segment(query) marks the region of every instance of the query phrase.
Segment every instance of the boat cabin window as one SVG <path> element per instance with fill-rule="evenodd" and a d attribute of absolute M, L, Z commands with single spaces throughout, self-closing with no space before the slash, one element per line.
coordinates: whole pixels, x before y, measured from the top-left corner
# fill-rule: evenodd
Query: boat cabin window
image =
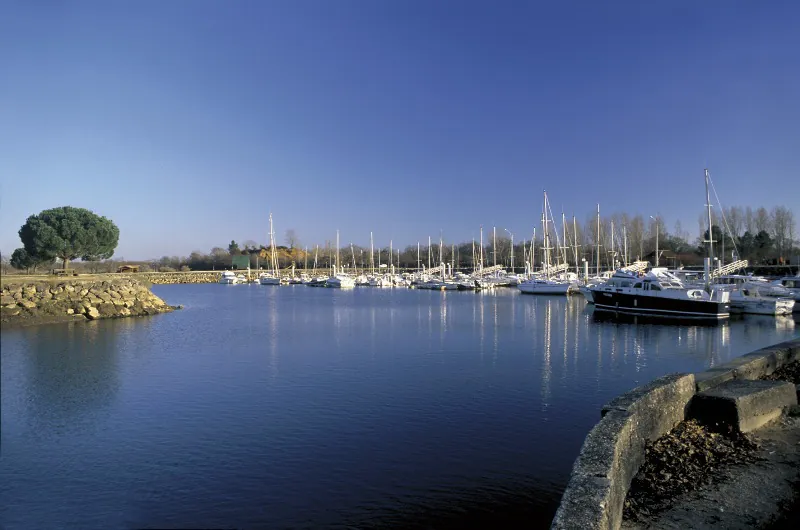
<path fill-rule="evenodd" d="M 651 284 L 650 286 L 650 290 L 656 291 L 660 291 L 662 290 L 660 286 L 656 284 Z"/>
<path fill-rule="evenodd" d="M 793 280 L 784 280 L 783 285 L 786 287 L 791 288 L 800 287 L 800 282 Z"/>
<path fill-rule="evenodd" d="M 638 282 L 634 284 L 633 288 L 637 289 L 641 289 L 642 287 L 642 283 L 640 282 Z"/>

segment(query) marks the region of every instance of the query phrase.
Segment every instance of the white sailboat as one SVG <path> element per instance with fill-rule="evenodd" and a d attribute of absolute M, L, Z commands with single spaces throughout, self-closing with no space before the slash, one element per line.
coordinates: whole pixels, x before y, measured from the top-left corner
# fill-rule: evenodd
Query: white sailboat
<path fill-rule="evenodd" d="M 337 229 L 336 240 L 336 262 L 334 268 L 334 274 L 326 280 L 325 285 L 331 288 L 351 288 L 355 287 L 355 279 L 348 275 L 338 272 L 340 271 L 339 260 L 339 232 Z"/>
<path fill-rule="evenodd" d="M 551 268 L 549 261 L 551 248 L 549 239 L 548 222 L 547 214 L 548 210 L 548 203 L 547 194 L 545 190 L 544 195 L 544 202 L 542 220 L 542 224 L 544 231 L 544 241 L 543 254 L 545 277 L 543 278 L 535 276 L 526 281 L 519 283 L 517 286 L 521 293 L 530 294 L 561 295 L 567 295 L 570 289 L 570 283 L 560 281 L 552 280 L 550 276 Z"/>
<path fill-rule="evenodd" d="M 275 251 L 273 223 L 272 214 L 270 213 L 269 217 L 270 231 L 270 261 L 271 271 L 259 274 L 259 283 L 262 285 L 281 285 L 280 276 L 278 272 L 277 259 Z"/>

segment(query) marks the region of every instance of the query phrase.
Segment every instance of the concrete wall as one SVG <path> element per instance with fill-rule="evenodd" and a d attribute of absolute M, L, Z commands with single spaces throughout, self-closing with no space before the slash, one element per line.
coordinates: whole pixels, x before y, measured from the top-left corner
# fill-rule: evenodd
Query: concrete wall
<path fill-rule="evenodd" d="M 665 376 L 616 398 L 603 407 L 600 421 L 588 434 L 572 470 L 570 479 L 551 527 L 555 529 L 617 529 L 621 526 L 624 501 L 633 479 L 644 461 L 646 441 L 660 438 L 685 418 L 689 404 L 695 394 L 733 379 L 757 379 L 770 374 L 783 365 L 800 359 L 800 338 L 756 351 L 700 374 L 674 374 Z"/>
<path fill-rule="evenodd" d="M 174 309 L 150 291 L 141 281 L 122 276 L 111 280 L 90 280 L 70 279 L 30 282 L 19 284 L 3 285 L 0 291 L 0 317 L 4 324 L 34 324 L 38 323 L 148 315 L 166 312 Z"/>

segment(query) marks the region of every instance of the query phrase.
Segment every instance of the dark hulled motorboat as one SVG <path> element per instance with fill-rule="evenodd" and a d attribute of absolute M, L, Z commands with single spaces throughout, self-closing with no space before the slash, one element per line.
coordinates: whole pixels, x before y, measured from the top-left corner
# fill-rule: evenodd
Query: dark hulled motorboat
<path fill-rule="evenodd" d="M 598 310 L 615 311 L 678 318 L 703 318 L 718 319 L 730 317 L 730 293 L 723 291 L 707 290 L 695 288 L 686 288 L 679 279 L 664 268 L 655 268 L 642 277 L 621 271 L 615 274 L 611 281 L 589 288 L 595 305 Z"/>

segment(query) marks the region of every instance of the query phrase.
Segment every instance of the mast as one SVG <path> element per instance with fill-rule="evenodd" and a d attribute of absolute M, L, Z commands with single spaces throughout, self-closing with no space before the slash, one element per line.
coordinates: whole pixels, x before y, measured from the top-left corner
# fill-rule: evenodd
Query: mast
<path fill-rule="evenodd" d="M 480 227 L 480 237 L 479 258 L 479 273 L 483 272 L 482 271 L 483 265 L 483 253 L 484 249 L 483 244 L 483 237 L 482 224 Z"/>
<path fill-rule="evenodd" d="M 542 222 L 544 233 L 544 242 L 543 253 L 544 251 L 543 265 L 546 275 L 546 279 L 549 280 L 550 278 L 549 251 L 549 235 L 547 223 L 547 196 L 545 190 L 544 197 L 542 218 Z"/>
<path fill-rule="evenodd" d="M 623 229 L 624 249 L 624 266 L 628 266 L 628 257 L 627 242 L 627 238 L 626 225 L 623 225 Z"/>
<path fill-rule="evenodd" d="M 389 268 L 390 269 L 388 272 L 392 273 L 391 269 L 393 266 L 393 259 L 394 255 L 393 250 L 393 240 L 390 239 L 390 253 L 388 262 Z"/>
<path fill-rule="evenodd" d="M 274 236 L 273 223 L 272 213 L 270 212 L 269 216 L 270 232 L 270 247 L 271 263 L 273 271 L 273 276 L 277 276 L 277 262 L 275 254 Z"/>
<path fill-rule="evenodd" d="M 370 262 L 371 274 L 375 275 L 374 274 L 375 272 L 374 251 L 374 247 L 373 234 L 374 233 L 370 232 Z"/>
<path fill-rule="evenodd" d="M 567 261 L 567 245 L 568 247 L 567 238 L 567 231 L 564 213 L 562 209 L 562 217 L 563 239 L 562 253 L 563 255 L 563 261 L 566 265 Z"/>
<path fill-rule="evenodd" d="M 421 270 L 421 248 L 419 240 L 418 242 L 418 248 L 417 265 L 417 269 L 418 271 Z"/>
<path fill-rule="evenodd" d="M 514 274 L 514 243 L 513 232 L 511 235 L 511 273 Z"/>
<path fill-rule="evenodd" d="M 428 248 L 428 269 L 432 268 L 431 267 L 431 238 L 429 235 Z"/>
<path fill-rule="evenodd" d="M 337 228 L 336 235 L 336 258 L 334 274 L 335 275 L 339 273 L 339 247 L 340 243 L 339 236 L 339 231 Z"/>
<path fill-rule="evenodd" d="M 533 232 L 533 236 L 531 242 L 531 276 L 534 272 L 535 268 L 535 238 L 536 240 L 535 232 L 535 228 L 534 226 Z"/>
<path fill-rule="evenodd" d="M 304 253 L 304 273 L 305 275 L 307 270 L 308 252 L 308 248 L 306 245 Z"/>
<path fill-rule="evenodd" d="M 496 266 L 496 238 L 496 227 L 493 227 L 493 266 Z"/>
<path fill-rule="evenodd" d="M 707 167 L 704 171 L 705 179 L 705 185 L 707 202 L 706 207 L 707 205 L 708 243 L 708 265 L 706 268 L 705 280 L 707 288 L 710 284 L 710 269 L 713 264 L 713 243 L 712 218 L 712 210 L 709 192 L 709 177 L 708 170 Z"/>
<path fill-rule="evenodd" d="M 353 265 L 354 273 L 357 273 L 357 268 L 355 255 L 354 251 L 354 247 L 351 241 L 350 245 L 351 249 L 352 261 Z"/>
<path fill-rule="evenodd" d="M 578 256 L 577 233 L 577 228 L 575 215 L 573 215 L 573 239 L 574 259 L 576 266 L 576 274 L 580 275 L 579 263 L 578 262 Z"/>
<path fill-rule="evenodd" d="M 441 271 L 441 277 L 444 282 L 445 276 L 445 268 L 443 258 L 443 240 L 441 234 L 441 229 L 440 232 L 440 246 L 439 259 Z"/>
<path fill-rule="evenodd" d="M 475 240 L 473 236 L 472 243 L 472 257 L 473 273 L 475 272 L 477 263 L 476 262 L 475 244 Z"/>
<path fill-rule="evenodd" d="M 611 247 L 610 251 L 611 259 L 611 270 L 615 270 L 615 258 L 614 235 L 614 226 L 613 219 L 610 221 L 611 225 Z"/>
<path fill-rule="evenodd" d="M 600 274 L 600 207 L 598 202 L 597 207 L 596 235 L 596 273 L 598 277 Z"/>

